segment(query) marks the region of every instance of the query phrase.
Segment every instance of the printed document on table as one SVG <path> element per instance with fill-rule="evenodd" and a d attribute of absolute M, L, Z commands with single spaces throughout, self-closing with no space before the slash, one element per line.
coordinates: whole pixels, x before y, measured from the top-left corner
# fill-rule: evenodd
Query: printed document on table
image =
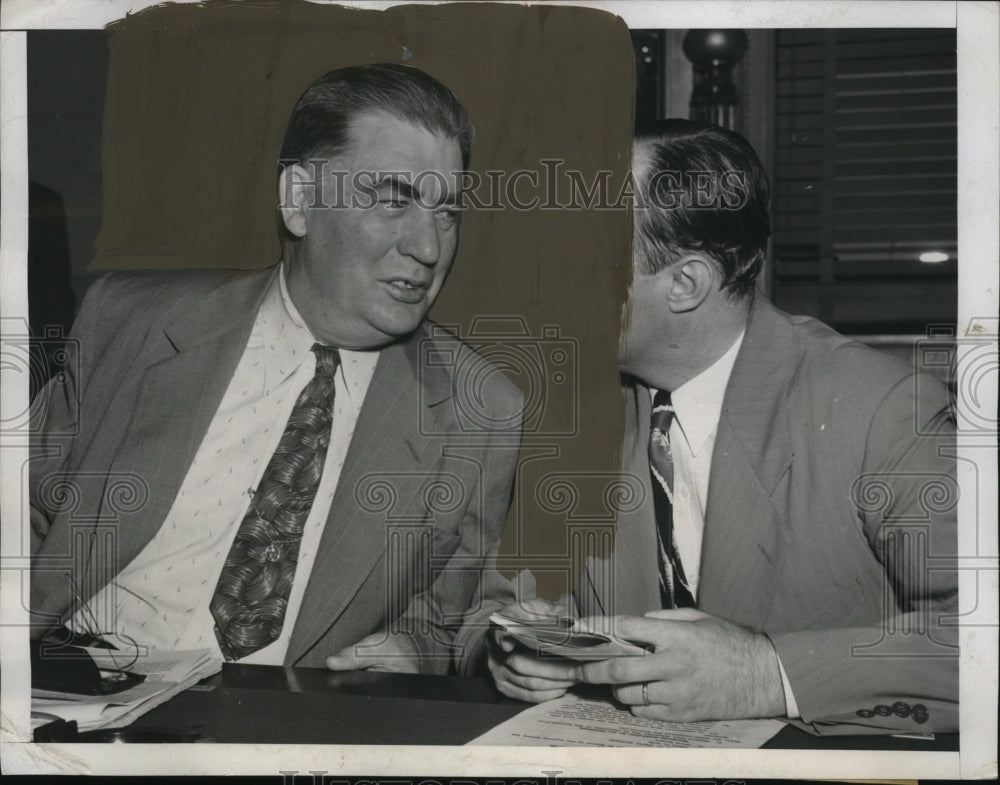
<path fill-rule="evenodd" d="M 144 681 L 122 692 L 106 695 L 85 695 L 32 689 L 32 728 L 58 718 L 77 721 L 79 731 L 125 726 L 143 714 L 206 677 L 218 672 L 222 666 L 222 660 L 208 649 L 168 652 L 152 651 L 128 664 L 126 670 L 146 676 Z M 85 649 L 99 669 L 114 671 L 120 668 L 124 655 L 120 652 L 92 648 Z"/>
<path fill-rule="evenodd" d="M 608 700 L 594 699 L 568 694 L 558 699 L 534 706 L 497 726 L 468 744 L 486 746 L 569 746 L 695 748 L 758 748 L 784 728 L 784 723 L 777 720 L 743 720 L 700 722 L 668 722 L 635 717 L 626 709 L 617 707 Z"/>

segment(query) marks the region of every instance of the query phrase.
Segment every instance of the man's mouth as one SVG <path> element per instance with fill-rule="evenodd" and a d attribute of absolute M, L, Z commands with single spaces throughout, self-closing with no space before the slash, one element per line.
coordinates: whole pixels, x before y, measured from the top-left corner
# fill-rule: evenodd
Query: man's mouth
<path fill-rule="evenodd" d="M 401 278 L 393 278 L 385 281 L 388 287 L 391 296 L 400 301 L 409 304 L 414 304 L 420 302 L 426 295 L 429 285 L 413 279 Z"/>

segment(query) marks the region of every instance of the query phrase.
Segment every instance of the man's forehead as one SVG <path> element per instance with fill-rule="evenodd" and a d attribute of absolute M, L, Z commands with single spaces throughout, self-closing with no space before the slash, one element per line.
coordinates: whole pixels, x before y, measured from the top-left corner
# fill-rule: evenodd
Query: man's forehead
<path fill-rule="evenodd" d="M 420 145 L 430 143 L 444 146 L 461 159 L 461 149 L 458 139 L 442 131 L 430 129 L 424 124 L 385 110 L 373 109 L 359 112 L 352 116 L 348 123 L 348 142 L 343 151 L 350 154 L 356 154 L 377 149 L 384 152 L 409 153 Z"/>

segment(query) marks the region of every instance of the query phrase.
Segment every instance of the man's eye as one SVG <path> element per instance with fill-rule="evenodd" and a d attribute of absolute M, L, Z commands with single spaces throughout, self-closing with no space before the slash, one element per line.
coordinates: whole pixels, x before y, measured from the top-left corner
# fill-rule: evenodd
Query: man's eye
<path fill-rule="evenodd" d="M 409 203 L 407 200 L 393 198 L 379 199 L 379 204 L 385 208 L 391 210 L 402 210 L 406 208 Z"/>
<path fill-rule="evenodd" d="M 444 225 L 451 225 L 457 222 L 459 215 L 459 211 L 454 208 L 442 208 L 435 211 L 435 216 L 438 222 Z"/>

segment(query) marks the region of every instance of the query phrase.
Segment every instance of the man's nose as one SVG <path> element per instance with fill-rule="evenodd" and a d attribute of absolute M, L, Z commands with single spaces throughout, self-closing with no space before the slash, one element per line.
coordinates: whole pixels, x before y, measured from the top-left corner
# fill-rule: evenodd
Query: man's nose
<path fill-rule="evenodd" d="M 434 265 L 439 259 L 441 248 L 440 240 L 433 210 L 427 209 L 416 209 L 411 213 L 406 229 L 398 247 L 400 253 L 411 257 L 427 266 Z"/>

